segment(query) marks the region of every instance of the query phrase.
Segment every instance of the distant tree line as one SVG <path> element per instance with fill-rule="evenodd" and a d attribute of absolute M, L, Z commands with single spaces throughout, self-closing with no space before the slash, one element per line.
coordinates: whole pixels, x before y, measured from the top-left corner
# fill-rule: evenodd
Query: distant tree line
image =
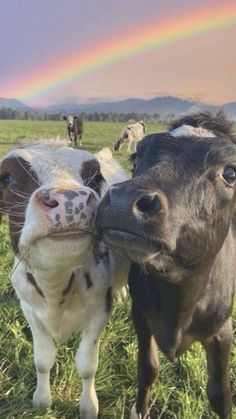
<path fill-rule="evenodd" d="M 151 115 L 146 113 L 131 112 L 129 113 L 99 112 L 83 112 L 78 115 L 86 121 L 109 122 L 125 122 L 143 120 L 147 122 L 156 122 L 162 120 L 160 114 L 156 113 Z M 16 110 L 6 107 L 2 107 L 0 110 L 0 119 L 28 120 L 55 121 L 59 121 L 63 119 L 63 115 L 67 114 L 66 112 L 48 113 L 43 111 L 29 110 Z M 165 121 L 174 118 L 174 114 L 168 114 L 164 119 Z"/>

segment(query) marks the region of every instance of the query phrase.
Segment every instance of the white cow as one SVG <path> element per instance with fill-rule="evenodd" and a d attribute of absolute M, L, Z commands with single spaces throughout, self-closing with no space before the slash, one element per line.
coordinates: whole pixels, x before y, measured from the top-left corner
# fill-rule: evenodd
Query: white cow
<path fill-rule="evenodd" d="M 16 257 L 12 277 L 12 282 L 20 301 L 23 312 L 30 326 L 33 337 L 34 357 L 37 374 L 37 386 L 33 396 L 33 406 L 50 406 L 52 401 L 49 380 L 50 371 L 54 363 L 56 353 L 54 341 L 63 342 L 75 331 L 82 329 L 82 340 L 76 355 L 76 364 L 83 380 L 83 389 L 80 402 L 80 414 L 83 419 L 96 419 L 98 414 L 98 402 L 94 385 L 94 379 L 98 361 L 99 338 L 109 316 L 112 300 L 113 289 L 122 285 L 120 280 L 124 278 L 129 265 L 119 263 L 119 255 L 113 254 L 103 240 L 96 236 L 95 225 L 95 218 L 100 199 L 111 184 L 126 179 L 126 175 L 118 163 L 113 159 L 110 151 L 105 149 L 94 155 L 88 152 L 67 147 L 59 147 L 41 142 L 11 151 L 3 159 L 0 172 L 1 209 L 8 214 L 11 240 Z"/>
<path fill-rule="evenodd" d="M 127 144 L 127 149 L 130 153 L 132 142 L 134 146 L 134 150 L 136 150 L 136 144 L 145 136 L 146 132 L 146 127 L 144 122 L 140 121 L 133 124 L 130 124 L 123 128 L 119 137 L 117 141 L 114 146 L 114 150 L 117 151 L 125 144 Z"/>

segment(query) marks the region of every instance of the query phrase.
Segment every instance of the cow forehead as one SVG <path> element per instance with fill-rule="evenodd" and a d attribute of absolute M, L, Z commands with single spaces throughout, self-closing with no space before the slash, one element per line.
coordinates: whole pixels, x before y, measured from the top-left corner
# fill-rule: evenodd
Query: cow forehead
<path fill-rule="evenodd" d="M 74 120 L 73 116 L 69 115 L 68 114 L 67 119 L 68 123 L 72 123 L 71 124 L 73 123 L 73 118 Z"/>
<path fill-rule="evenodd" d="M 168 133 L 156 134 L 148 136 L 137 145 L 137 156 L 139 157 L 138 172 L 139 174 L 150 168 L 156 168 L 164 179 L 166 173 L 169 178 L 176 177 L 183 177 L 184 174 L 194 176 L 212 166 L 220 164 L 226 164 L 236 160 L 236 147 L 230 140 L 217 137 L 185 137 L 173 136 Z"/>
<path fill-rule="evenodd" d="M 68 177 L 80 180 L 81 178 L 81 171 L 85 162 L 93 160 L 97 161 L 97 159 L 89 152 L 82 150 L 74 150 L 68 147 L 54 148 L 43 146 L 33 146 L 33 145 L 25 148 L 13 150 L 6 155 L 4 159 L 15 158 L 19 158 L 23 159 L 29 164 L 31 169 L 36 175 L 40 182 L 44 184 L 50 182 L 55 179 L 62 180 Z"/>

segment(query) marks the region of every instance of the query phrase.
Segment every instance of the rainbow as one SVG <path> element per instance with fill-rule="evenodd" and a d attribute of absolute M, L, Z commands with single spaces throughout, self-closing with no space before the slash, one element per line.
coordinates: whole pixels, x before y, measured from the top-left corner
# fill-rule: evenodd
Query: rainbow
<path fill-rule="evenodd" d="M 20 98 L 25 101 L 31 101 L 47 95 L 56 90 L 65 86 L 72 81 L 77 81 L 85 77 L 92 75 L 98 71 L 149 51 L 154 51 L 182 40 L 200 36 L 204 34 L 236 26 L 236 3 L 227 6 L 222 3 L 211 7 L 200 9 L 196 9 L 189 14 L 183 14 L 176 17 L 170 17 L 162 22 L 156 20 L 142 26 L 140 25 L 133 28 L 131 32 L 124 32 L 104 43 L 99 43 L 85 49 L 65 55 L 59 60 L 49 63 L 33 73 L 11 83 L 5 88 L 5 92 L 1 92 L 2 97 L 6 91 L 6 97 L 12 96 Z"/>

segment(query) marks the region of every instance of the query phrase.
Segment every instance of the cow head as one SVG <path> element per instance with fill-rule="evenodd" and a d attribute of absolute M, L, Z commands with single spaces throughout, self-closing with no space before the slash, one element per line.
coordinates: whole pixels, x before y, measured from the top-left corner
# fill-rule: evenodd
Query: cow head
<path fill-rule="evenodd" d="M 188 270 L 197 268 L 216 256 L 226 237 L 231 224 L 234 220 L 236 179 L 236 149 L 235 140 L 231 134 L 231 125 L 219 114 L 215 118 L 207 114 L 201 114 L 202 118 L 201 124 L 196 123 L 200 115 L 182 121 L 166 133 L 147 135 L 137 146 L 137 152 L 132 155 L 133 171 L 133 179 L 116 185 L 112 186 L 101 203 L 97 219 L 98 226 L 103 230 L 105 238 L 111 245 L 124 248 L 131 260 L 140 263 L 148 263 L 153 266 L 163 275 L 171 278 L 171 272 L 176 272 L 176 268 Z"/>
<path fill-rule="evenodd" d="M 95 229 L 95 217 L 104 181 L 98 160 L 90 153 L 80 150 L 72 150 L 66 147 L 56 147 L 40 143 L 33 145 L 29 145 L 24 148 L 14 150 L 7 154 L 1 163 L 0 184 L 1 199 L 0 207 L 9 217 L 10 236 L 15 253 L 34 269 L 48 269 L 55 265 L 66 269 L 72 265 L 77 265 L 90 246 Z"/>
<path fill-rule="evenodd" d="M 63 116 L 63 118 L 67 123 L 68 127 L 72 128 L 73 126 L 74 121 L 74 117 L 71 115 L 67 115 L 69 116 Z"/>

